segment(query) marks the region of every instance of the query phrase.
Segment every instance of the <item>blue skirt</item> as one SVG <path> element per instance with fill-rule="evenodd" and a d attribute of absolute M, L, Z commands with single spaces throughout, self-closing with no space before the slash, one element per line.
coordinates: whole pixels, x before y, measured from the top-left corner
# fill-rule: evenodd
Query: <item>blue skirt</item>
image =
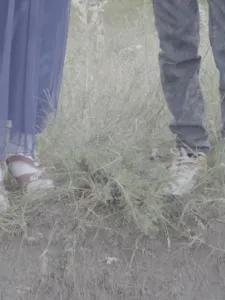
<path fill-rule="evenodd" d="M 12 120 L 12 127 L 10 133 L 10 142 L 17 147 L 21 147 L 26 152 L 32 152 L 34 149 L 36 134 L 42 132 L 45 126 L 48 115 L 56 112 L 58 103 L 65 53 L 68 29 L 70 10 L 70 0 L 0 0 L 0 160 L 5 159 L 7 128 L 7 120 Z"/>

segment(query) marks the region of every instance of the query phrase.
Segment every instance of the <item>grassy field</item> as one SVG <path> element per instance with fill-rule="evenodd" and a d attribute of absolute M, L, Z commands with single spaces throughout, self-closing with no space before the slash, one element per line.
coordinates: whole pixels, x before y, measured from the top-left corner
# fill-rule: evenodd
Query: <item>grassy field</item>
<path fill-rule="evenodd" d="M 114 0 L 104 6 L 104 13 L 92 6 L 92 11 L 87 12 L 78 7 L 72 9 L 68 46 L 60 106 L 56 121 L 50 123 L 44 135 L 40 137 L 39 152 L 57 183 L 57 190 L 45 199 L 33 199 L 23 197 L 16 191 L 12 192 L 11 207 L 7 214 L 0 217 L 1 240 L 0 245 L 0 299 L 114 300 L 169 300 L 224 299 L 224 259 L 225 237 L 224 233 L 225 209 L 224 167 L 225 155 L 217 134 L 220 125 L 218 83 L 218 75 L 214 65 L 207 35 L 207 9 L 201 4 L 201 52 L 203 59 L 200 77 L 206 101 L 206 122 L 215 151 L 211 165 L 201 177 L 194 192 L 184 199 L 172 201 L 163 198 L 163 189 L 168 180 L 167 168 L 171 160 L 170 151 L 174 142 L 168 128 L 171 117 L 164 101 L 160 85 L 157 59 L 158 43 L 150 1 L 120 1 Z"/>

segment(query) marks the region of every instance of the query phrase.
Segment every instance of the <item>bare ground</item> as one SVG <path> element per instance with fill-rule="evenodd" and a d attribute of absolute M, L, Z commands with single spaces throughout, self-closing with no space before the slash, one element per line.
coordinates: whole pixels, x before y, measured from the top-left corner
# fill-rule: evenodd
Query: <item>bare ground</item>
<path fill-rule="evenodd" d="M 224 224 L 217 221 L 217 224 L 210 224 L 214 229 L 204 233 L 203 241 L 197 240 L 192 245 L 185 239 L 167 240 L 163 238 L 147 236 L 138 231 L 134 225 L 124 223 L 122 216 L 115 212 L 110 216 L 89 224 L 86 219 L 84 226 L 81 220 L 77 221 L 64 223 L 63 219 L 68 220 L 68 215 L 60 209 L 61 218 L 54 215 L 50 221 L 49 213 L 46 221 L 42 215 L 42 221 L 33 222 L 29 229 L 36 238 L 28 241 L 21 237 L 15 237 L 11 239 L 3 236 L 0 246 L 0 283 L 1 299 L 5 300 L 24 299 L 38 299 L 42 300 L 49 299 L 105 300 L 112 299 L 147 299 L 162 300 L 177 299 L 182 300 L 193 299 L 224 299 L 225 295 L 225 258 L 223 250 L 216 250 L 225 248 Z M 63 230 L 63 236 L 59 233 Z"/>

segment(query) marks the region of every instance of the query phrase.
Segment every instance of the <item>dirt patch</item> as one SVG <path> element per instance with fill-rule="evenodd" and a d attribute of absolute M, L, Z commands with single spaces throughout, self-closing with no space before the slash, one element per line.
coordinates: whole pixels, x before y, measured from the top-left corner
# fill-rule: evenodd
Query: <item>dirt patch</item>
<path fill-rule="evenodd" d="M 53 218 L 52 226 L 47 226 L 43 223 L 30 224 L 29 231 L 34 235 L 42 237 L 38 240 L 26 240 L 22 237 L 15 237 L 10 239 L 3 235 L 0 245 L 0 295 L 2 300 L 31 299 L 45 300 L 62 299 L 92 300 L 153 299 L 159 300 L 176 299 L 182 300 L 193 299 L 202 299 L 206 300 L 217 299 L 224 299 L 225 295 L 225 254 L 221 249 L 225 249 L 223 226 L 217 223 L 212 226 L 218 230 L 209 230 L 205 235 L 204 244 L 200 239 L 191 245 L 187 240 L 173 241 L 169 245 L 165 241 L 144 235 L 133 226 L 124 223 L 119 214 L 115 214 L 97 222 L 67 224 L 67 234 L 62 220 L 57 224 L 57 220 Z M 60 236 L 60 229 L 63 225 L 65 236 Z"/>

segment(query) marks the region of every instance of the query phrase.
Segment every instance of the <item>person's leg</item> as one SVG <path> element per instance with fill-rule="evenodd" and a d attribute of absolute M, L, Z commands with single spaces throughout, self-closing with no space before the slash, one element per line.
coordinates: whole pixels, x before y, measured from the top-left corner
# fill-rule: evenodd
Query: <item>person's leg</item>
<path fill-rule="evenodd" d="M 159 60 L 162 86 L 167 104 L 174 118 L 170 126 L 171 131 L 176 135 L 178 152 L 177 156 L 175 157 L 170 170 L 171 180 L 164 192 L 171 195 L 178 196 L 189 193 L 194 186 L 196 179 L 200 172 L 206 165 L 206 154 L 210 149 L 210 144 L 208 140 L 208 136 L 203 124 L 204 104 L 198 77 L 201 59 L 198 54 L 199 40 L 199 12 L 197 0 L 153 0 L 153 7 L 155 18 L 155 22 L 160 44 L 161 51 L 159 55 Z"/>
<path fill-rule="evenodd" d="M 45 3 L 42 8 L 44 13 L 43 18 L 43 23 L 41 39 L 40 60 L 40 66 L 38 86 L 38 100 L 36 120 L 36 133 L 40 133 L 44 130 L 47 117 L 51 114 L 55 114 L 57 110 L 58 106 L 62 76 L 66 50 L 68 31 L 70 16 L 71 0 L 56 0 L 52 1 L 46 0 L 41 0 Z"/>
<path fill-rule="evenodd" d="M 10 84 L 11 85 L 9 101 L 9 117 L 12 121 L 12 125 L 10 137 L 10 142 L 15 145 L 11 149 L 24 148 L 25 153 L 32 153 L 35 145 L 35 136 L 44 130 L 47 117 L 52 113 L 56 112 L 58 103 L 65 53 L 69 18 L 70 0 L 57 0 L 53 1 L 43 0 L 36 0 L 32 1 L 26 0 L 15 1 L 15 10 L 14 35 L 12 44 L 11 59 Z M 30 141 L 33 136 L 33 142 Z"/>
<path fill-rule="evenodd" d="M 3 161 L 5 160 L 5 152 L 7 135 L 8 105 L 9 96 L 10 74 L 10 57 L 12 36 L 13 32 L 14 14 L 14 1 L 2 0 L 0 2 L 0 212 L 6 211 L 9 205 L 7 193 L 4 186 L 4 182 L 5 166 Z"/>
<path fill-rule="evenodd" d="M 208 0 L 209 6 L 209 32 L 210 42 L 215 62 L 220 74 L 220 79 L 219 88 L 221 96 L 221 104 L 222 126 L 222 136 L 225 137 L 225 2 L 222 0 Z"/>
<path fill-rule="evenodd" d="M 187 152 L 207 152 L 210 148 L 207 134 L 203 124 L 204 104 L 201 89 L 199 83 L 198 76 L 201 58 L 198 54 L 199 40 L 199 13 L 197 0 L 165 0 L 161 1 L 157 0 L 153 0 L 153 7 L 155 18 L 155 22 L 160 44 L 161 51 L 159 55 L 159 59 L 162 85 L 166 101 L 171 112 L 174 118 L 170 128 L 173 133 L 177 135 L 177 144 L 178 148 L 183 147 L 187 149 Z"/>
<path fill-rule="evenodd" d="M 10 80 L 10 62 L 11 44 L 13 32 L 14 14 L 14 1 L 2 0 L 0 3 L 0 160 L 5 160 L 5 152 L 7 133 L 8 107 L 9 102 Z"/>
<path fill-rule="evenodd" d="M 9 169 L 22 188 L 30 186 L 35 186 L 33 178 L 38 182 L 43 179 L 43 168 L 33 159 L 35 149 L 36 135 L 44 130 L 46 121 L 50 113 L 56 113 L 59 96 L 65 52 L 69 19 L 70 0 L 59 0 L 52 1 L 44 0 L 21 0 L 15 2 L 14 34 L 12 43 L 11 60 L 10 81 L 11 87 L 9 101 L 9 117 L 12 121 L 12 125 L 8 147 L 8 157 L 7 161 Z M 30 176 L 34 173 L 39 176 Z"/>

